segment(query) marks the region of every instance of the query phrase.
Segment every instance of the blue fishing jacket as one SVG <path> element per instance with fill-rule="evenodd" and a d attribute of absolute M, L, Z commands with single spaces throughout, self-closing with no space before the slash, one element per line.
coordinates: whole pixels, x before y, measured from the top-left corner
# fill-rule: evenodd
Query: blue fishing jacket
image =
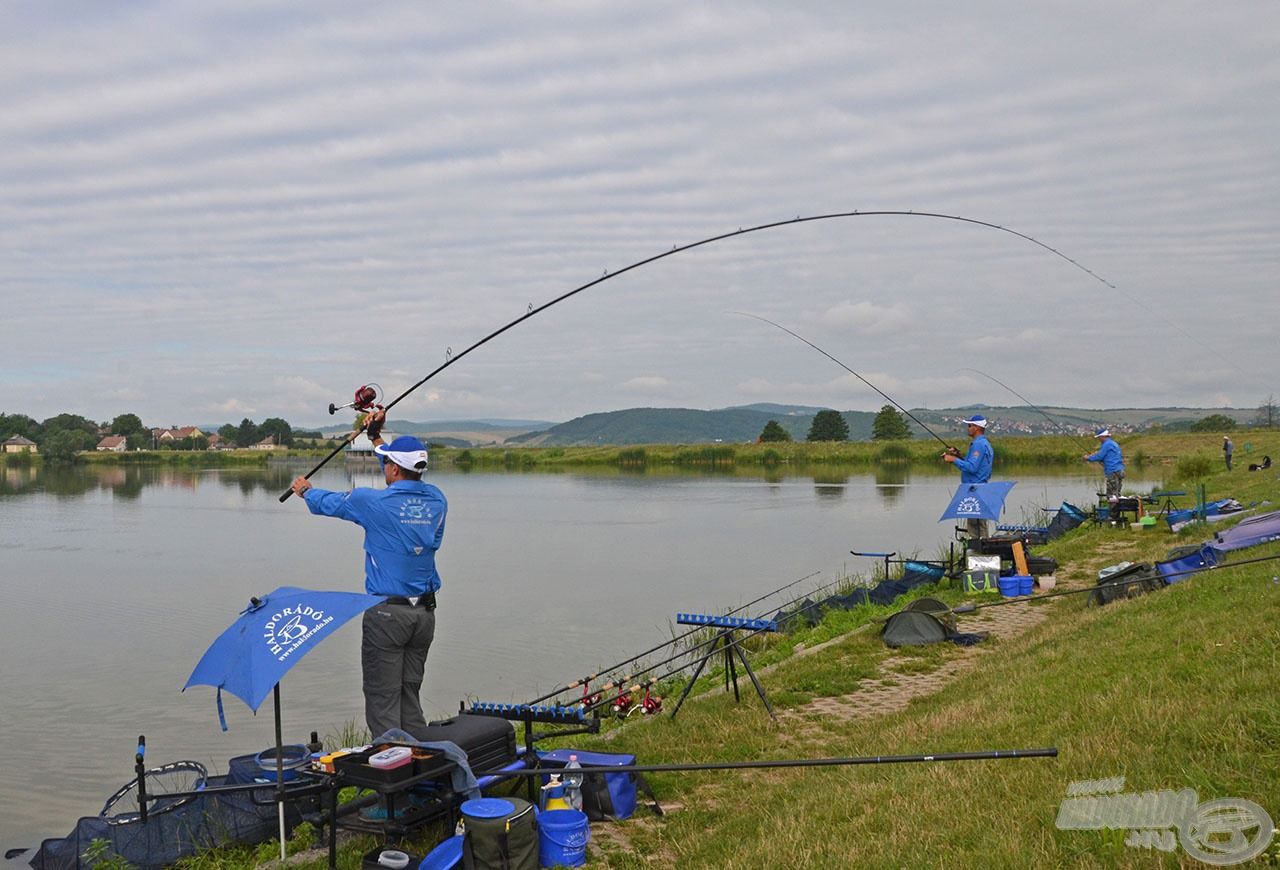
<path fill-rule="evenodd" d="M 967 457 L 955 459 L 954 466 L 961 471 L 961 483 L 987 483 L 991 475 L 994 455 L 994 451 L 986 437 L 984 433 L 971 440 Z"/>
<path fill-rule="evenodd" d="M 398 480 L 383 490 L 361 487 L 346 492 L 337 492 L 314 488 L 308 489 L 304 497 L 311 513 L 343 519 L 360 525 L 365 531 L 364 548 L 365 552 L 366 592 L 373 595 L 418 596 L 438 590 L 442 584 L 435 565 L 435 555 L 442 542 L 447 510 L 446 498 L 438 487 L 421 481 Z"/>
<path fill-rule="evenodd" d="M 1102 462 L 1105 475 L 1110 475 L 1124 470 L 1124 466 L 1121 449 L 1114 439 L 1106 438 L 1095 453 L 1087 457 L 1087 461 L 1094 462 Z"/>

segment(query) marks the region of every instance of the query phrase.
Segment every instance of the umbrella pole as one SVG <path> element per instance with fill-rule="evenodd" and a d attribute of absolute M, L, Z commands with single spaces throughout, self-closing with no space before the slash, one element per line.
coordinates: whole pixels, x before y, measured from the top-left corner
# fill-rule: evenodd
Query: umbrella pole
<path fill-rule="evenodd" d="M 280 844 L 280 857 L 282 862 L 286 860 L 285 816 L 284 803 L 283 756 L 280 691 L 279 682 L 273 687 L 274 705 L 274 718 L 276 746 L 277 798 Z"/>

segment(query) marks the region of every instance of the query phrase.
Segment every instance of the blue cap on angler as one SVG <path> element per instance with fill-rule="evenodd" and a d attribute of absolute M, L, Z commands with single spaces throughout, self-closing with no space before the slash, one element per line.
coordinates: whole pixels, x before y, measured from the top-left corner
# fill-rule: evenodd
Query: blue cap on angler
<path fill-rule="evenodd" d="M 412 471 L 420 472 L 426 469 L 428 461 L 428 453 L 424 444 L 414 436 L 399 436 L 388 444 L 375 445 L 374 449 L 375 453 L 390 460 L 400 467 Z"/>
<path fill-rule="evenodd" d="M 1111 434 L 1108 428 L 1104 427 L 1098 429 L 1095 435 L 1096 438 L 1110 437 Z"/>
<path fill-rule="evenodd" d="M 985 430 L 988 426 L 988 422 L 986 418 L 980 415 L 975 415 L 962 421 L 963 424 L 975 426 Z"/>

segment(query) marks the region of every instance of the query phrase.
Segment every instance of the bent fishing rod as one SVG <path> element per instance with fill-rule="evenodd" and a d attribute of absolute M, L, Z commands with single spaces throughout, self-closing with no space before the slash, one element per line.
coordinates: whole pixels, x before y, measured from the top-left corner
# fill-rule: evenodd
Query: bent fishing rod
<path fill-rule="evenodd" d="M 1057 747 L 976 751 L 968 752 L 798 759 L 760 760 L 729 762 L 701 762 L 594 767 L 586 765 L 574 770 L 575 774 L 585 775 L 594 773 L 607 774 L 626 772 L 638 773 L 820 767 L 880 764 L 1024 759 L 1033 758 L 1055 758 L 1058 754 Z M 476 778 L 491 776 L 513 776 L 526 777 L 547 775 L 550 769 L 545 766 L 516 770 L 472 771 Z"/>
<path fill-rule="evenodd" d="M 612 672 L 690 637 L 700 631 L 703 627 L 695 627 L 679 635 L 607 668 L 602 668 L 596 673 L 578 679 L 564 686 L 525 703 L 530 706 L 537 704 L 580 686 L 586 687 L 592 680 L 598 679 L 601 675 Z M 814 572 L 797 579 L 723 614 L 725 616 L 732 616 L 783 591 L 815 576 L 819 572 Z"/>
<path fill-rule="evenodd" d="M 901 210 L 850 211 L 797 217 L 788 220 L 765 223 L 713 236 L 683 245 L 674 245 L 670 250 L 642 259 L 611 273 L 606 269 L 604 275 L 564 293 L 537 307 L 530 305 L 526 312 L 475 342 L 457 354 L 447 351 L 445 361 L 386 405 L 387 411 L 447 368 L 482 346 L 523 322 L 580 293 L 613 278 L 662 259 L 723 240 L 786 226 L 844 218 L 869 217 L 917 217 L 963 223 L 1007 233 L 1029 242 L 1059 257 L 1108 287 L 1115 289 L 1114 285 L 1063 252 L 1025 233 L 994 223 L 952 214 Z M 357 437 L 362 428 L 357 428 L 303 477 L 308 479 L 322 468 Z M 278 499 L 283 503 L 293 494 L 288 488 Z"/>
<path fill-rule="evenodd" d="M 949 451 L 961 456 L 959 451 L 943 439 L 905 408 L 861 375 L 841 361 L 817 345 L 790 329 L 762 316 L 746 312 L 733 312 L 733 313 L 758 320 L 773 326 L 797 339 L 815 350 L 857 378 L 891 403 L 943 445 Z"/>

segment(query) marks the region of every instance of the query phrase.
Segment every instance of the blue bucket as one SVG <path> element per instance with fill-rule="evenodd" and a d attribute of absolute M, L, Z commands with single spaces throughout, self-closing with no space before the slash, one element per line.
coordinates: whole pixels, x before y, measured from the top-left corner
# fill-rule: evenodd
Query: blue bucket
<path fill-rule="evenodd" d="M 1001 576 L 997 581 L 1000 593 L 1003 597 L 1009 598 L 1018 597 L 1020 586 L 1019 578 L 1015 576 L 1011 577 L 1007 577 Z"/>
<path fill-rule="evenodd" d="M 588 818 L 583 811 L 572 809 L 556 809 L 542 812 L 538 818 L 539 832 L 539 855 L 540 865 L 545 868 L 560 866 L 576 867 L 584 865 L 586 860 L 586 847 L 589 837 Z"/>
<path fill-rule="evenodd" d="M 1034 581 L 1034 577 L 1029 575 L 1015 575 L 1019 582 L 1018 594 L 1024 596 L 1028 596 L 1033 594 Z"/>

